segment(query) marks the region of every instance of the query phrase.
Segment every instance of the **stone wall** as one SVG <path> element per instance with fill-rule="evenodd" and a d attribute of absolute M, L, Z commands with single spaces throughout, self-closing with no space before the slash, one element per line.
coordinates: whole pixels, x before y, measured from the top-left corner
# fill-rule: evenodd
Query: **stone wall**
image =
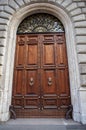
<path fill-rule="evenodd" d="M 76 77 L 74 74 L 75 78 L 78 78 L 78 83 L 75 84 L 78 85 L 74 87 L 77 88 L 77 93 L 79 93 L 79 98 L 78 96 L 80 103 L 80 112 L 79 110 L 80 115 L 79 119 L 74 119 L 81 122 L 84 124 L 86 123 L 86 0 L 0 0 L 0 113 L 4 113 L 0 118 L 1 121 L 4 121 L 8 119 L 9 117 L 8 110 L 9 112 L 9 107 L 5 108 L 8 103 L 8 97 L 11 103 L 11 99 L 9 93 L 9 88 L 5 86 L 9 86 L 10 82 L 10 79 L 8 73 L 10 66 L 9 60 L 12 52 L 10 52 L 9 47 L 8 39 L 10 39 L 10 37 L 8 33 L 10 28 L 9 29 L 11 23 L 10 23 L 13 18 L 14 17 L 16 12 L 25 7 L 30 7 L 28 6 L 35 3 L 39 3 L 39 9 L 40 7 L 40 3 L 45 3 L 45 4 L 49 3 L 53 5 L 58 6 L 66 12 L 72 22 L 74 32 L 75 40 L 76 54 L 77 52 L 76 60 L 78 64 L 78 70 L 77 68 L 78 74 Z M 6 113 L 7 115 L 8 118 L 5 118 L 5 117 Z M 8 66 L 8 67 L 6 66 L 7 64 Z M 7 53 L 9 52 L 9 54 Z M 15 19 L 16 21 L 16 18 Z M 17 19 L 18 21 L 18 18 Z M 6 102 L 3 102 L 4 101 Z"/>

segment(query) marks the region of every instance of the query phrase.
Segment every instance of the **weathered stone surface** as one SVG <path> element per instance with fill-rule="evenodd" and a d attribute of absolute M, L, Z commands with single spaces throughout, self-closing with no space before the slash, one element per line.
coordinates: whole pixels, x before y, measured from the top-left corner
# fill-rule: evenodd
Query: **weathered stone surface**
<path fill-rule="evenodd" d="M 85 2 L 78 2 L 77 5 L 78 3 L 78 7 L 85 7 Z"/>
<path fill-rule="evenodd" d="M 81 75 L 81 83 L 83 87 L 86 86 L 86 75 Z M 85 109 L 86 109 L 86 108 L 85 107 Z"/>
<path fill-rule="evenodd" d="M 78 54 L 79 52 L 82 53 L 86 53 L 86 45 L 79 45 L 78 44 L 77 49 Z"/>
<path fill-rule="evenodd" d="M 0 31 L 0 36 L 1 38 L 5 38 L 7 33 L 7 31 Z"/>
<path fill-rule="evenodd" d="M 77 35 L 81 35 L 79 34 L 83 35 L 86 35 L 86 28 L 76 28 L 75 30 Z"/>
<path fill-rule="evenodd" d="M 47 1 L 43 1 L 46 2 L 56 2 L 56 0 L 45 0 Z"/>
<path fill-rule="evenodd" d="M 85 115 L 86 109 L 86 90 L 85 89 L 81 91 L 80 92 L 80 98 L 81 106 L 80 104 L 81 110 L 81 119 L 83 122 L 83 124 L 86 124 L 86 113 Z M 83 108 L 83 109 L 82 110 L 82 108 Z"/>
<path fill-rule="evenodd" d="M 0 25 L 0 31 L 7 30 L 8 26 L 6 25 Z"/>
<path fill-rule="evenodd" d="M 76 39 L 77 43 L 85 43 L 86 45 L 86 36 L 76 36 Z"/>
<path fill-rule="evenodd" d="M 81 21 L 86 19 L 85 15 L 83 14 L 79 14 L 81 15 L 74 16 L 73 19 L 75 21 Z"/>
<path fill-rule="evenodd" d="M 0 18 L 0 24 L 2 24 L 6 25 L 10 22 L 9 21 L 8 19 Z"/>
<path fill-rule="evenodd" d="M 56 0 L 57 3 L 61 4 L 63 1 L 64 0 Z"/>
<path fill-rule="evenodd" d="M 15 0 L 16 2 L 16 4 L 17 2 L 19 6 L 25 5 L 24 4 L 23 0 Z"/>
<path fill-rule="evenodd" d="M 86 0 L 84 0 L 73 0 L 73 2 L 78 2 L 76 3 L 84 1 Z"/>
<path fill-rule="evenodd" d="M 5 5 L 7 6 L 4 6 L 4 11 L 9 13 L 12 14 L 16 11 L 15 10 L 9 6 Z"/>
<path fill-rule="evenodd" d="M 18 10 L 19 6 L 14 0 L 9 0 L 9 4 L 12 8 L 16 10 L 17 8 Z"/>
<path fill-rule="evenodd" d="M 0 7 L 0 11 L 3 11 L 3 8 L 5 7 L 1 6 Z"/>
<path fill-rule="evenodd" d="M 73 9 L 77 8 L 77 4 L 75 3 L 73 3 L 69 5 L 66 9 L 69 11 L 73 10 Z"/>
<path fill-rule="evenodd" d="M 4 5 L 7 4 L 8 4 L 8 0 L 0 0 L 0 4 Z"/>
<path fill-rule="evenodd" d="M 80 63 L 84 63 L 82 64 L 86 63 L 86 54 L 78 54 L 78 62 Z"/>
<path fill-rule="evenodd" d="M 6 39 L 2 38 L 0 38 L 0 47 L 5 46 L 6 46 Z"/>
<path fill-rule="evenodd" d="M 24 0 L 24 1 L 26 4 L 30 2 L 30 0 Z"/>
<path fill-rule="evenodd" d="M 7 19 L 10 19 L 12 17 L 11 14 L 7 13 L 3 11 L 1 12 L 0 13 L 0 17 Z"/>
<path fill-rule="evenodd" d="M 81 13 L 81 9 L 79 8 L 77 8 L 70 12 L 70 13 L 72 16 L 77 15 Z"/>
<path fill-rule="evenodd" d="M 65 0 L 64 2 L 63 0 L 62 6 L 65 7 L 72 3 L 72 0 Z"/>
<path fill-rule="evenodd" d="M 0 55 L 3 56 L 5 51 L 4 47 L 0 47 Z"/>
<path fill-rule="evenodd" d="M 0 90 L 2 86 L 1 85 L 2 79 L 1 78 L 3 74 L 3 67 L 1 61 L 0 64 Z M 0 105 L 1 105 L 1 104 L 0 103 Z"/>
<path fill-rule="evenodd" d="M 86 13 L 86 8 L 82 8 L 82 12 L 85 13 Z"/>
<path fill-rule="evenodd" d="M 3 56 L 0 56 L 0 65 L 3 65 Z"/>
<path fill-rule="evenodd" d="M 86 74 L 86 64 L 82 64 L 78 65 L 80 66 L 80 73 L 82 74 Z"/>
<path fill-rule="evenodd" d="M 82 21 L 79 21 L 74 23 L 75 27 L 86 27 L 86 21 L 80 20 Z"/>

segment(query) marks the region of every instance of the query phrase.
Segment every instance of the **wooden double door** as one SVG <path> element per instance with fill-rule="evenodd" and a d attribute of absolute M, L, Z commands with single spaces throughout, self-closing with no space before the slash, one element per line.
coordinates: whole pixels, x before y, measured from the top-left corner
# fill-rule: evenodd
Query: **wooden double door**
<path fill-rule="evenodd" d="M 68 105 L 70 105 L 70 97 L 68 69 L 67 57 L 66 50 L 65 37 L 64 33 L 55 33 L 53 34 L 29 34 L 17 35 L 17 39 L 16 50 L 15 59 L 14 74 L 13 83 L 12 104 L 14 107 L 17 117 L 64 117 L 67 109 Z"/>

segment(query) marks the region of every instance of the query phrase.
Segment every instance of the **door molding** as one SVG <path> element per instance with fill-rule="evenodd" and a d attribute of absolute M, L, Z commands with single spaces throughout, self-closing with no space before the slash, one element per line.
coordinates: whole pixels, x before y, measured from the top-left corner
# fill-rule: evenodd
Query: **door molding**
<path fill-rule="evenodd" d="M 15 52 L 16 40 L 16 33 L 18 26 L 23 19 L 28 16 L 35 13 L 40 11 L 41 12 L 46 12 L 55 16 L 60 19 L 64 26 L 65 30 L 66 43 L 67 49 L 68 61 L 69 69 L 70 85 L 71 95 L 71 99 L 73 107 L 73 117 L 75 121 L 80 121 L 80 112 L 79 97 L 78 88 L 80 88 L 80 78 L 77 58 L 76 49 L 75 41 L 74 36 L 74 31 L 72 21 L 70 17 L 65 10 L 58 5 L 54 5 L 49 3 L 35 3 L 21 8 L 15 13 L 10 21 L 8 30 L 7 41 L 7 47 L 8 55 L 6 55 L 5 59 L 9 59 L 10 60 L 6 61 L 4 68 L 5 72 L 5 75 L 2 77 L 6 80 L 3 83 L 4 89 L 5 87 L 4 95 L 6 95 L 7 99 L 2 106 L 2 109 L 5 108 L 1 115 L 1 120 L 4 121 L 8 120 L 9 118 L 9 105 L 11 104 L 12 86 L 13 73 L 14 59 Z M 3 99 L 4 99 L 3 97 L 2 101 L 3 103 Z M 8 106 L 7 104 L 8 101 Z"/>

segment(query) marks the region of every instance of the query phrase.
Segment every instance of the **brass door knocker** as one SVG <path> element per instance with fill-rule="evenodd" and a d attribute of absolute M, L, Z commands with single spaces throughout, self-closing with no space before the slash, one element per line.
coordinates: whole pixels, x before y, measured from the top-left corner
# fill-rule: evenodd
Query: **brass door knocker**
<path fill-rule="evenodd" d="M 35 85 L 34 84 L 34 80 L 31 76 L 29 84 L 31 86 Z"/>
<path fill-rule="evenodd" d="M 48 86 L 51 86 L 52 84 L 52 78 L 50 76 L 48 79 Z"/>

